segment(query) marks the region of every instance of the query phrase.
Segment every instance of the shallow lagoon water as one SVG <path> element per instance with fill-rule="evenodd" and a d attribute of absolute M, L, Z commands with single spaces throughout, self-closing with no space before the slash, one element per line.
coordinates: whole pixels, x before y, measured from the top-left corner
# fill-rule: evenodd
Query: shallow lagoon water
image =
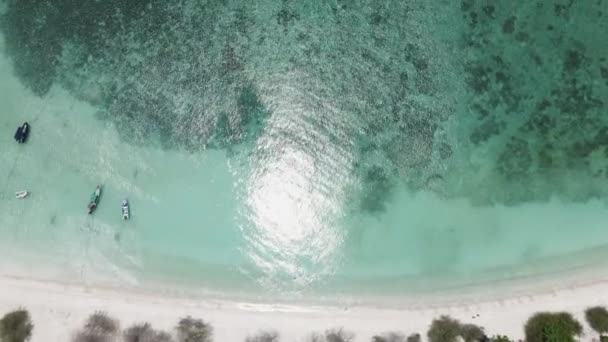
<path fill-rule="evenodd" d="M 608 240 L 603 221 L 606 216 L 607 80 L 606 47 L 587 33 L 604 27 L 602 3 L 570 4 L 482 5 L 467 1 L 430 4 L 419 2 L 354 3 L 260 2 L 256 4 L 185 1 L 114 3 L 75 7 L 69 2 L 5 1 L 3 5 L 0 112 L 1 152 L 0 245 L 9 256 L 3 269 L 16 262 L 44 277 L 120 285 L 178 284 L 194 288 L 276 295 L 378 293 L 405 294 L 538 275 L 583 265 L 597 265 Z M 32 123 L 31 140 L 23 147 L 12 142 L 13 130 L 25 119 Z M 86 216 L 86 202 L 96 184 L 104 184 L 104 194 L 96 215 Z M 132 203 L 133 220 L 120 220 L 120 201 L 127 196 Z M 31 190 L 31 198 L 17 202 L 11 194 L 19 189 Z"/>

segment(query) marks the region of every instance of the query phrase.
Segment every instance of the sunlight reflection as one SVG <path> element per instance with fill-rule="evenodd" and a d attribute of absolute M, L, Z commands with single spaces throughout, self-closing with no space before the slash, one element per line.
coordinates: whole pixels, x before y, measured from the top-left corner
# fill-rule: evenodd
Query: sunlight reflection
<path fill-rule="evenodd" d="M 330 140 L 326 133 L 308 119 L 329 117 L 333 113 L 325 106 L 310 102 L 310 97 L 298 92 L 298 88 L 286 86 L 280 89 L 280 95 L 271 97 L 275 109 L 263 135 L 258 142 L 247 187 L 247 205 L 252 226 L 249 236 L 250 257 L 264 273 L 270 286 L 285 280 L 298 285 L 306 285 L 331 271 L 335 256 L 344 237 L 338 223 L 343 205 L 343 185 L 347 178 L 348 168 L 344 150 Z M 315 97 L 314 102 L 321 101 Z"/>

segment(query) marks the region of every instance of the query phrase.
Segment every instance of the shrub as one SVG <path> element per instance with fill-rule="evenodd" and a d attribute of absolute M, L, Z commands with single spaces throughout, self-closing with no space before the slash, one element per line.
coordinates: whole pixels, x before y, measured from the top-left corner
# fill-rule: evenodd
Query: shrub
<path fill-rule="evenodd" d="M 421 335 L 417 333 L 413 334 L 412 333 L 409 337 L 408 335 L 406 342 L 421 342 Z"/>
<path fill-rule="evenodd" d="M 178 342 L 212 342 L 212 327 L 207 323 L 200 319 L 195 319 L 189 316 L 180 320 L 176 328 L 178 335 Z"/>
<path fill-rule="evenodd" d="M 92 332 L 97 332 L 101 334 L 114 335 L 118 334 L 119 330 L 119 326 L 118 321 L 108 316 L 105 312 L 97 311 L 88 318 L 85 324 L 85 329 Z"/>
<path fill-rule="evenodd" d="M 455 342 L 460 335 L 461 331 L 460 330 L 461 326 L 460 322 L 447 316 L 441 316 L 440 318 L 433 321 L 429 330 L 427 333 L 427 336 L 430 342 Z"/>
<path fill-rule="evenodd" d="M 275 331 L 262 331 L 255 335 L 246 338 L 246 342 L 278 342 L 279 340 L 279 336 L 277 332 Z"/>
<path fill-rule="evenodd" d="M 400 333 L 394 332 L 389 332 L 378 336 L 379 335 L 372 337 L 372 342 L 404 342 L 406 341 L 404 335 Z"/>
<path fill-rule="evenodd" d="M 485 334 L 484 333 L 483 328 L 480 327 L 473 324 L 465 324 L 460 326 L 460 331 L 459 335 L 463 338 L 465 342 L 476 342 L 481 341 L 485 338 Z"/>
<path fill-rule="evenodd" d="M 341 328 L 337 329 L 332 329 L 326 330 L 324 334 L 313 333 L 308 341 L 311 342 L 349 342 L 353 341 L 355 336 L 352 332 L 346 331 Z"/>
<path fill-rule="evenodd" d="M 24 309 L 19 309 L 6 314 L 0 321 L 0 340 L 4 342 L 23 342 L 29 340 L 33 329 L 33 325 L 28 311 Z"/>
<path fill-rule="evenodd" d="M 308 342 L 323 342 L 325 341 L 325 337 L 321 334 L 317 333 L 312 333 L 314 334 L 311 334 L 307 341 Z"/>
<path fill-rule="evenodd" d="M 575 342 L 575 336 L 582 334 L 582 325 L 568 313 L 564 312 L 552 313 L 544 312 L 533 315 L 527 322 L 525 326 L 525 334 L 527 342 L 544 342 L 548 341 L 571 342 Z"/>
<path fill-rule="evenodd" d="M 608 336 L 600 336 L 600 342 L 608 342 Z"/>
<path fill-rule="evenodd" d="M 124 342 L 171 342 L 173 341 L 171 337 L 168 333 L 154 330 L 149 323 L 134 324 L 123 332 L 123 336 Z"/>
<path fill-rule="evenodd" d="M 156 331 L 156 334 L 151 342 L 173 342 L 173 340 L 172 336 L 168 332 L 162 331 Z M 140 341 L 138 342 L 142 342 L 144 341 Z"/>
<path fill-rule="evenodd" d="M 588 323 L 591 327 L 593 329 L 600 334 L 608 333 L 608 310 L 604 307 L 594 307 L 588 308 L 585 312 L 585 316 Z"/>
<path fill-rule="evenodd" d="M 74 342 L 107 342 L 115 340 L 119 332 L 119 326 L 118 321 L 108 316 L 106 313 L 98 311 L 91 315 L 90 315 L 85 324 L 83 329 L 76 334 L 73 339 Z"/>
<path fill-rule="evenodd" d="M 73 337 L 72 342 L 106 342 L 110 341 L 108 337 L 89 332 L 82 330 L 84 331 L 80 331 Z"/>
<path fill-rule="evenodd" d="M 489 340 L 492 342 L 515 342 L 511 340 L 506 336 L 502 335 L 496 335 Z"/>
<path fill-rule="evenodd" d="M 326 342 L 349 342 L 354 340 L 354 334 L 350 332 L 346 331 L 341 328 L 337 329 L 331 329 L 326 331 L 325 334 L 325 338 Z"/>

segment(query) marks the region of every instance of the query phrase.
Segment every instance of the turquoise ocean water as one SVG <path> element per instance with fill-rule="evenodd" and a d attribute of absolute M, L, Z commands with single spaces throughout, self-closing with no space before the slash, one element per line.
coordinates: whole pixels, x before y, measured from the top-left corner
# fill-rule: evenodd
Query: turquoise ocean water
<path fill-rule="evenodd" d="M 75 1 L 4 0 L 0 2 L 0 244 L 2 273 L 14 275 L 33 272 L 40 277 L 92 284 L 145 287 L 172 286 L 225 293 L 249 293 L 287 298 L 360 294 L 397 295 L 432 291 L 557 272 L 583 266 L 601 266 L 608 253 L 608 103 L 608 47 L 603 33 L 608 32 L 608 2 L 530 1 L 526 3 L 481 1 L 209 1 L 199 0 Z M 16 127 L 27 119 L 33 125 L 29 143 L 20 146 L 12 140 Z M 98 183 L 105 186 L 99 207 L 93 216 L 86 215 L 86 202 Z M 120 203 L 124 197 L 132 202 L 132 220 L 122 222 Z M 13 192 L 26 189 L 32 193 L 26 200 L 16 200 Z"/>

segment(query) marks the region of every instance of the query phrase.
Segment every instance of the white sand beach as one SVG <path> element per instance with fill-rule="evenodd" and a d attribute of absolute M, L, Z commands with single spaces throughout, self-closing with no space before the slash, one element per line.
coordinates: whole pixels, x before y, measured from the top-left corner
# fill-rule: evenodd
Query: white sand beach
<path fill-rule="evenodd" d="M 0 311 L 5 312 L 20 307 L 25 307 L 30 311 L 35 326 L 31 342 L 62 342 L 69 341 L 74 331 L 78 329 L 89 314 L 97 310 L 102 310 L 120 320 L 122 328 L 137 322 L 150 322 L 155 328 L 172 330 L 179 318 L 188 315 L 203 319 L 213 325 L 215 341 L 244 341 L 246 337 L 262 330 L 274 330 L 278 332 L 282 341 L 304 341 L 313 332 L 335 327 L 342 327 L 355 333 L 355 341 L 370 341 L 374 335 L 388 331 L 400 331 L 406 334 L 418 332 L 424 336 L 432 319 L 445 313 L 464 322 L 470 322 L 484 327 L 489 335 L 504 334 L 513 339 L 523 339 L 523 325 L 530 315 L 539 311 L 569 311 L 585 325 L 582 341 L 594 341 L 598 337 L 584 322 L 583 310 L 591 305 L 608 305 L 608 281 L 603 279 L 574 287 L 551 290 L 531 296 L 508 297 L 487 301 L 464 301 L 453 305 L 396 309 L 386 309 L 361 306 L 344 308 L 297 305 L 299 306 L 223 301 L 180 297 L 161 293 L 157 294 L 115 289 L 77 286 L 29 279 L 1 276 L 0 281 Z"/>

